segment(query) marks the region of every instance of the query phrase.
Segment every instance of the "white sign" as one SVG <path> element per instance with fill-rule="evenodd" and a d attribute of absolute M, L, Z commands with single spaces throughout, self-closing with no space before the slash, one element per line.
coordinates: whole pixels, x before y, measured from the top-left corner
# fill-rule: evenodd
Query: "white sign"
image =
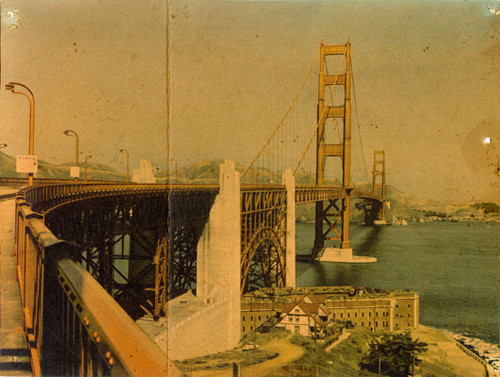
<path fill-rule="evenodd" d="M 17 155 L 16 158 L 16 172 L 21 173 L 36 173 L 37 171 L 38 165 L 38 161 L 37 156 L 33 155 Z"/>
<path fill-rule="evenodd" d="M 76 167 L 70 167 L 70 176 L 74 178 L 78 178 L 80 175 L 80 168 L 75 166 Z"/>

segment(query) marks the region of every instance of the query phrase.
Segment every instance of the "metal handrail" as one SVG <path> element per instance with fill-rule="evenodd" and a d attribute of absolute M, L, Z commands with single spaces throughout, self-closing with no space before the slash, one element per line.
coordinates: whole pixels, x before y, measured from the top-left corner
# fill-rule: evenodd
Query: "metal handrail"
<path fill-rule="evenodd" d="M 61 286 L 60 291 L 65 295 L 66 305 L 59 303 L 63 307 L 68 307 L 68 303 L 73 306 L 74 323 L 73 331 L 78 327 L 87 333 L 86 339 L 96 347 L 97 353 L 88 356 L 94 358 L 93 363 L 99 362 L 107 365 L 110 376 L 168 376 L 167 356 L 137 325 L 130 317 L 88 272 L 80 265 L 69 259 L 64 259 L 57 262 L 58 276 L 57 280 Z M 79 362 L 78 366 L 84 367 L 83 363 L 86 359 L 84 354 L 86 345 L 84 343 L 82 349 L 76 346 L 75 354 L 68 359 Z M 71 339 L 75 334 L 68 334 Z"/>
<path fill-rule="evenodd" d="M 33 372 L 37 376 L 54 371 L 69 375 L 86 375 L 135 376 L 178 375 L 174 365 L 167 365 L 167 356 L 138 326 L 89 273 L 80 265 L 68 258 L 78 257 L 71 245 L 57 238 L 44 223 L 44 217 L 32 211 L 24 196 L 28 191 L 35 202 L 56 192 L 63 193 L 69 198 L 79 193 L 74 188 L 62 187 L 33 187 L 18 195 L 16 213 L 16 238 L 17 270 L 23 310 L 24 329 L 29 343 Z M 110 193 L 117 192 L 114 188 L 108 187 Z"/>

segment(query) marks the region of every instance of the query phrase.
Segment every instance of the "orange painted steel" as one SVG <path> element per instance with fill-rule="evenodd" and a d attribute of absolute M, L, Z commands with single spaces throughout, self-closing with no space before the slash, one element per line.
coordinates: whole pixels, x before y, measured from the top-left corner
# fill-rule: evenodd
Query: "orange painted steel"
<path fill-rule="evenodd" d="M 31 207 L 38 200 L 47 200 L 52 195 L 64 195 L 72 202 L 74 193 L 87 193 L 84 187 L 66 187 L 86 185 L 67 185 L 63 188 L 57 185 L 50 187 L 33 187 L 22 191 L 16 200 L 16 225 L 15 246 L 17 262 L 17 271 L 24 321 L 24 328 L 31 355 L 32 369 L 35 376 L 49 375 L 138 376 L 150 375 L 167 376 L 167 356 L 137 326 L 133 321 L 82 266 L 67 258 L 76 256 L 74 246 L 56 238 L 44 223 L 44 215 L 31 211 Z M 115 188 L 105 186 L 107 192 Z"/>

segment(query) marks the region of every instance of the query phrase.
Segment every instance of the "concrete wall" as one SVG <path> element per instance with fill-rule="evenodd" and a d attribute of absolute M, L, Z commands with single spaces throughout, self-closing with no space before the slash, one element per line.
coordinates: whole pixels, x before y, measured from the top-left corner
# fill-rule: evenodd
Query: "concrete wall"
<path fill-rule="evenodd" d="M 168 341 L 168 357 L 172 360 L 182 360 L 195 357 L 212 354 L 229 349 L 234 348 L 237 344 L 228 343 L 228 332 L 237 333 L 239 341 L 240 328 L 228 328 L 230 321 L 230 314 L 228 310 L 231 306 L 228 300 L 222 300 L 212 301 L 208 303 L 201 298 L 197 297 L 190 301 L 182 303 L 182 296 L 178 296 L 169 306 Z"/>
<path fill-rule="evenodd" d="M 169 353 L 170 357 L 177 360 L 219 352 L 236 347 L 240 339 L 241 320 L 240 313 L 240 265 L 241 243 L 241 219 L 240 186 L 239 174 L 236 170 L 234 161 L 226 160 L 220 170 L 220 191 L 214 202 L 210 212 L 210 216 L 198 244 L 197 263 L 197 288 L 196 299 L 172 309 L 172 314 L 169 325 Z"/>

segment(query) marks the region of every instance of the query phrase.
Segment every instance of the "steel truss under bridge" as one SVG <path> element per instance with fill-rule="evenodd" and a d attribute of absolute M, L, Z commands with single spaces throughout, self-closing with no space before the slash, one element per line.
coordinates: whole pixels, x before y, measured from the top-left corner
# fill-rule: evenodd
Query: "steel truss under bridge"
<path fill-rule="evenodd" d="M 125 186 L 111 186 L 63 187 L 57 186 L 41 186 L 26 193 L 34 202 L 33 208 L 43 213 L 45 223 L 57 238 L 76 246 L 80 253 L 74 256 L 127 311 L 134 318 L 142 316 L 145 311 L 149 313 L 156 310 L 154 306 L 156 272 L 154 261 L 158 245 L 165 237 L 167 241 L 168 259 L 168 296 L 172 298 L 191 289 L 195 289 L 196 279 L 196 250 L 199 237 L 208 218 L 210 209 L 218 190 L 217 186 L 151 186 L 143 187 L 135 185 Z"/>

